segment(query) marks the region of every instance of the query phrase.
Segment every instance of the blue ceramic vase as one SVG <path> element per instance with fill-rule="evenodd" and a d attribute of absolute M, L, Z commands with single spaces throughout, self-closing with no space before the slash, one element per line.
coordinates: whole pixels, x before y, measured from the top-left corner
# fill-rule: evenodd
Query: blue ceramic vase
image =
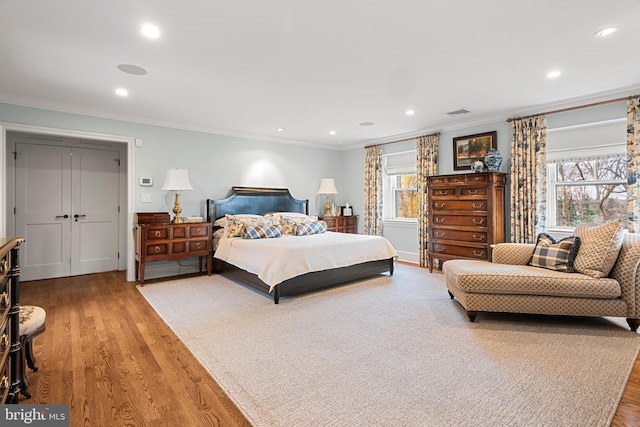
<path fill-rule="evenodd" d="M 498 172 L 503 159 L 501 155 L 497 149 L 490 149 L 486 154 L 484 161 L 485 165 L 486 165 L 489 172 Z"/>

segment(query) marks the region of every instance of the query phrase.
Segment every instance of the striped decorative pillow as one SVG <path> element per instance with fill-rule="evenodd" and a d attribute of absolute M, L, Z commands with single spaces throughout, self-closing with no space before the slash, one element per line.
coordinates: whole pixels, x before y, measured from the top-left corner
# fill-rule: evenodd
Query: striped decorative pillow
<path fill-rule="evenodd" d="M 282 227 L 278 225 L 246 225 L 242 231 L 242 239 L 254 239 L 273 238 L 277 238 L 281 237 L 282 233 Z"/>
<path fill-rule="evenodd" d="M 298 223 L 294 225 L 294 235 L 300 236 L 316 234 L 320 234 L 327 231 L 327 225 L 325 221 L 318 221 L 316 222 L 310 222 Z"/>
<path fill-rule="evenodd" d="M 528 265 L 559 271 L 571 273 L 575 272 L 574 265 L 574 261 L 578 253 L 580 247 L 581 241 L 580 237 L 576 236 L 572 236 L 556 241 L 550 234 L 542 233 L 538 236 L 534 252 Z"/>

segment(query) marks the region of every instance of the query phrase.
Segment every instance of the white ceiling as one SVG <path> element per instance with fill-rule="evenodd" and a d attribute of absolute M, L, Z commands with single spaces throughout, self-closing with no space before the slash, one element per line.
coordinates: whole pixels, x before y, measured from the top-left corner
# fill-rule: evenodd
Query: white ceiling
<path fill-rule="evenodd" d="M 386 1 L 364 0 L 107 0 L 0 0 L 0 102 L 9 103 L 222 134 L 340 149 L 464 127 L 520 115 L 640 93 L 640 56 L 638 50 L 639 0 L 540 0 L 528 2 L 510 0 L 458 1 L 403 0 Z M 163 32 L 158 40 L 145 39 L 138 30 L 145 21 L 157 24 Z M 136 76 L 118 71 L 119 64 L 133 64 L 147 69 L 148 75 Z M 614 24 L 620 30 L 606 38 L 594 38 L 595 31 Z M 116 87 L 127 87 L 130 96 L 121 99 L 114 94 Z M 554 68 L 563 71 L 560 77 L 551 81 L 545 75 Z M 465 107 L 470 114 L 452 117 L 445 113 Z M 373 126 L 359 126 L 360 122 L 375 122 Z M 412 117 L 405 114 L 407 109 L 416 110 Z"/>

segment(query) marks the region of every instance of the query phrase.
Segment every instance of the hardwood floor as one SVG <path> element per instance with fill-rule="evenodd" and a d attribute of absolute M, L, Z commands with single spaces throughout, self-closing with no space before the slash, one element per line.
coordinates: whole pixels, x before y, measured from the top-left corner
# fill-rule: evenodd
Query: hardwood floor
<path fill-rule="evenodd" d="M 39 305 L 47 311 L 46 332 L 33 340 L 37 372 L 28 371 L 30 399 L 21 398 L 20 403 L 65 403 L 70 405 L 70 426 L 250 426 L 244 417 L 190 352 L 161 319 L 136 289 L 134 282 L 126 282 L 124 273 L 111 272 L 105 273 L 21 283 L 20 301 L 22 305 Z"/>
<path fill-rule="evenodd" d="M 22 305 L 39 305 L 47 311 L 46 332 L 34 339 L 37 372 L 27 371 L 32 399 L 21 398 L 20 403 L 66 403 L 70 405 L 70 426 L 250 426 L 248 422 L 208 373 L 149 305 L 131 282 L 126 282 L 124 272 L 105 273 L 21 283 L 20 301 Z M 636 363 L 612 424 L 616 427 L 640 425 L 640 358 Z"/>

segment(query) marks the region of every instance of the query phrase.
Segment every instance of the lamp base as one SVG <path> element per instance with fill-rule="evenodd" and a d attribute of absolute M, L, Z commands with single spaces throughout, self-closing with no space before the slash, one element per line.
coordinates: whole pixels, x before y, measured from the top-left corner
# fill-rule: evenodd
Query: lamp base
<path fill-rule="evenodd" d="M 182 224 L 183 220 L 181 219 L 180 214 L 182 210 L 180 206 L 180 199 L 179 194 L 180 193 L 176 192 L 173 211 L 175 215 L 174 219 L 172 221 L 173 224 Z"/>

